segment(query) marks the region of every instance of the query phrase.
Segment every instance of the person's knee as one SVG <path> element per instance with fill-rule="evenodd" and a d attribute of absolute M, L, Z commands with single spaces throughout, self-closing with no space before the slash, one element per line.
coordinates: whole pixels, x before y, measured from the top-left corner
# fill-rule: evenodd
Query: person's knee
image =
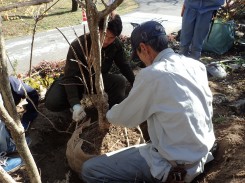
<path fill-rule="evenodd" d="M 93 164 L 91 160 L 88 160 L 84 162 L 81 168 L 81 177 L 84 181 L 88 181 L 89 183 L 89 179 L 93 177 L 94 177 L 93 172 L 95 171 L 93 170 L 95 166 Z"/>
<path fill-rule="evenodd" d="M 70 107 L 68 102 L 67 97 L 65 92 L 65 88 L 61 85 L 59 83 L 60 80 L 58 80 L 54 82 L 49 89 L 46 94 L 45 97 L 44 102 L 45 100 L 45 107 L 49 110 L 55 112 L 59 112 L 64 110 Z"/>
<path fill-rule="evenodd" d="M 87 162 L 89 161 L 85 161 L 82 166 L 81 169 L 81 176 L 84 177 L 82 176 L 87 176 L 90 172 L 91 167 L 89 163 Z"/>
<path fill-rule="evenodd" d="M 51 111 L 57 111 L 57 107 L 52 100 L 51 100 L 47 97 L 46 96 L 45 101 L 44 103 L 46 108 Z"/>
<path fill-rule="evenodd" d="M 56 104 L 60 103 L 56 100 L 56 96 L 49 92 L 46 93 L 46 94 L 44 103 L 46 108 L 51 111 L 57 112 L 62 111 L 58 108 L 60 108 L 59 105 Z"/>
<path fill-rule="evenodd" d="M 117 87 L 124 88 L 126 87 L 126 80 L 123 76 L 117 75 L 115 81 L 116 81 L 115 84 Z"/>

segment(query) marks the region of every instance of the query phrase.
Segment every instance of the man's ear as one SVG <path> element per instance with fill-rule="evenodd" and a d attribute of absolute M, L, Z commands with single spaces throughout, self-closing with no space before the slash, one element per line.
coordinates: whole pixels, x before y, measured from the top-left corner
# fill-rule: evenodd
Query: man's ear
<path fill-rule="evenodd" d="M 146 52 L 147 50 L 146 44 L 144 43 L 140 43 L 139 46 L 141 49 L 141 51 Z"/>

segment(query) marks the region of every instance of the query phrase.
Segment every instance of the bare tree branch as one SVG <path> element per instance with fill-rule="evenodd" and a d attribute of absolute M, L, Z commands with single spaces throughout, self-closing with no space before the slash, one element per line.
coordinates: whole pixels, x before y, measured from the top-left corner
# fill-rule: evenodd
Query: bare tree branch
<path fill-rule="evenodd" d="M 0 168 L 0 182 L 5 183 L 16 183 L 16 181 L 5 171 L 4 170 L 1 165 Z"/>
<path fill-rule="evenodd" d="M 83 71 L 82 66 L 89 71 L 88 67 L 83 64 L 82 63 L 79 59 L 76 52 L 69 41 L 68 40 L 67 38 L 60 29 L 56 27 L 56 29 L 60 32 L 67 42 L 71 48 L 76 59 L 75 61 L 77 62 L 82 76 L 84 82 L 83 82 L 87 92 L 89 91 L 88 88 L 85 78 Z M 78 42 L 79 40 L 79 43 L 82 49 L 82 44 L 80 42 L 79 38 L 78 38 L 76 33 L 74 34 L 76 35 Z M 88 55 L 84 55 L 86 59 L 88 56 Z M 75 31 L 73 28 L 74 32 L 75 32 Z M 86 34 L 85 37 L 86 38 Z M 85 40 L 86 43 L 86 39 Z"/>
<path fill-rule="evenodd" d="M 58 0 L 54 3 L 42 13 L 41 14 L 40 16 L 38 11 L 37 15 L 34 18 L 35 23 L 34 24 L 32 36 L 31 49 L 30 58 L 30 62 L 28 75 L 30 78 L 31 73 L 32 63 L 33 50 L 34 44 L 35 35 L 38 22 L 43 19 L 46 13 L 56 4 L 61 0 Z"/>
<path fill-rule="evenodd" d="M 109 14 L 119 6 L 123 1 L 124 0 L 115 0 L 111 5 L 107 6 L 106 5 L 104 10 L 100 12 L 100 17 L 104 17 Z"/>
<path fill-rule="evenodd" d="M 81 1 L 83 0 L 76 0 L 80 6 L 83 6 L 81 7 L 85 8 L 85 4 Z"/>

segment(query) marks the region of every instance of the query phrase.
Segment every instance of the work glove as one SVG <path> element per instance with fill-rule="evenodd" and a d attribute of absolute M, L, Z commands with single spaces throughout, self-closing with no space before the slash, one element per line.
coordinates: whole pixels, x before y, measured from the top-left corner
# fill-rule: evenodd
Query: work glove
<path fill-rule="evenodd" d="M 72 119 L 77 122 L 81 121 L 86 115 L 85 110 L 84 112 L 84 107 L 82 105 L 78 104 L 77 104 L 73 106 L 73 112 Z"/>

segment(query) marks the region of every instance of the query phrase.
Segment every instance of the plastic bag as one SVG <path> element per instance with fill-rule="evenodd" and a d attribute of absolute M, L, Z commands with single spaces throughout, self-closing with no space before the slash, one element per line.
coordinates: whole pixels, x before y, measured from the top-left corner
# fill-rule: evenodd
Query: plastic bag
<path fill-rule="evenodd" d="M 202 51 L 211 52 L 221 55 L 228 51 L 233 45 L 235 39 L 234 36 L 235 31 L 234 26 L 235 28 L 234 22 L 233 20 L 225 22 L 224 22 L 220 19 L 218 19 L 214 21 L 209 37 L 208 35 L 204 41 Z"/>

